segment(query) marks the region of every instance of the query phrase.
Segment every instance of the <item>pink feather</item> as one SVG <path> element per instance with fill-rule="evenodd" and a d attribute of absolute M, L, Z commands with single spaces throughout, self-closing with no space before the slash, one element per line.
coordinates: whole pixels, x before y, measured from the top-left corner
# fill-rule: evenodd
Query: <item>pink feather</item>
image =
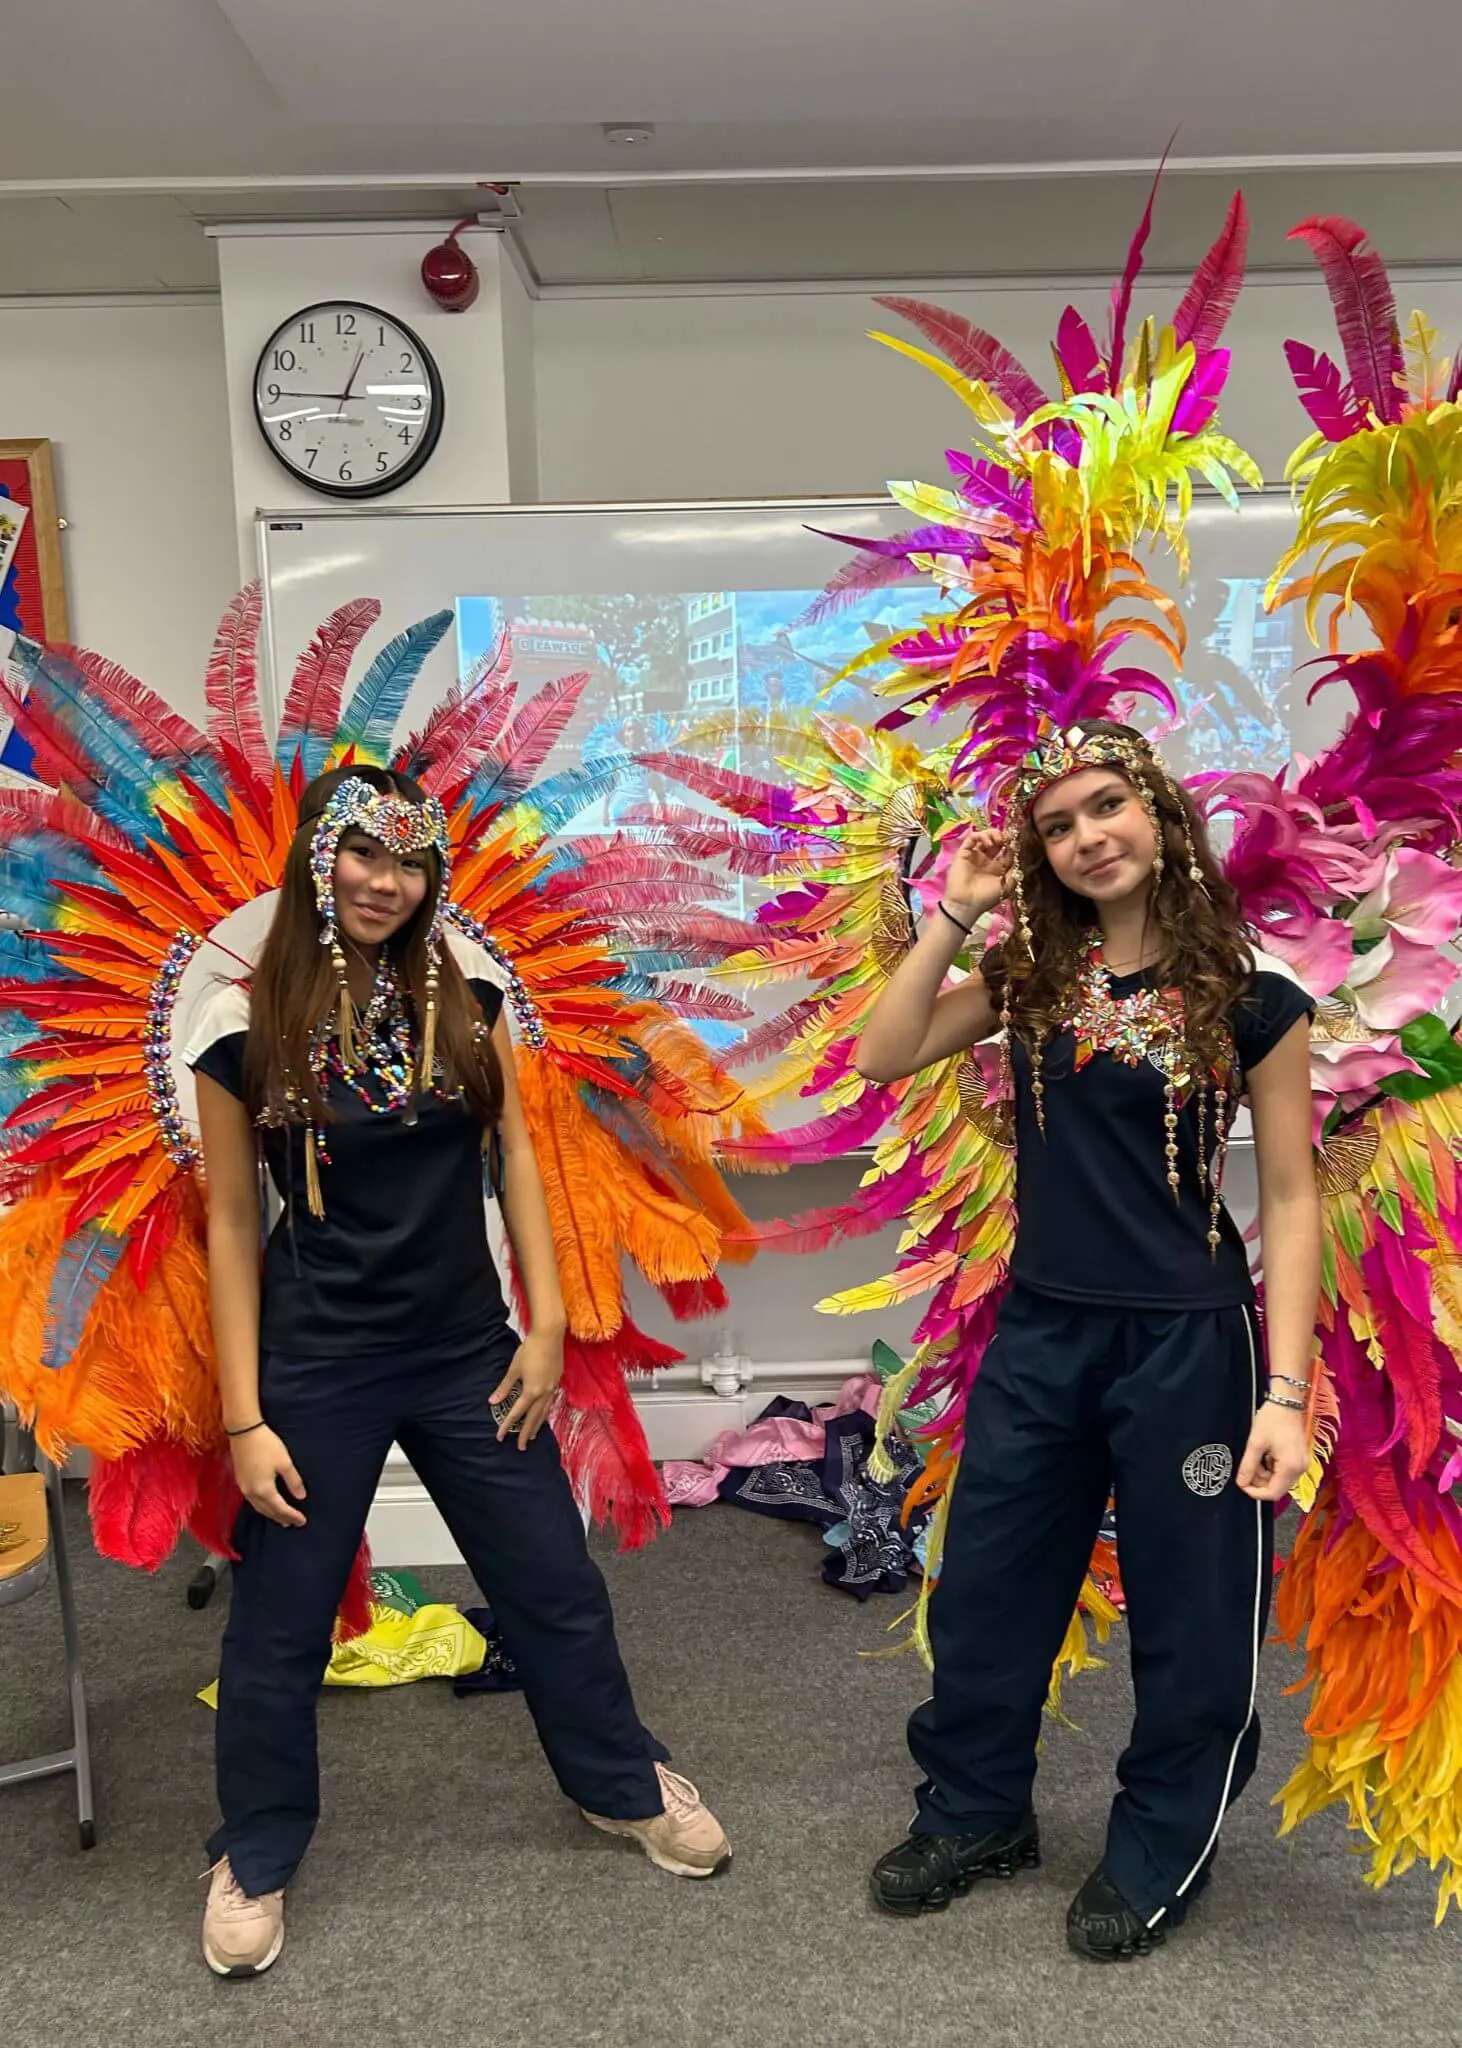
<path fill-rule="evenodd" d="M 377 599 L 356 599 L 337 608 L 319 628 L 311 644 L 298 661 L 282 713 L 279 734 L 279 757 L 286 761 L 306 733 L 328 739 L 339 723 L 343 686 L 354 654 L 365 634 L 380 617 L 381 605 Z"/>
<path fill-rule="evenodd" d="M 1021 421 L 1048 402 L 1045 392 L 1015 356 L 994 337 L 957 314 L 915 299 L 899 296 L 879 296 L 875 303 L 914 325 L 961 375 L 987 385 Z"/>
<path fill-rule="evenodd" d="M 730 1024 L 744 1022 L 754 1014 L 748 1005 L 729 991 L 714 990 L 699 984 L 672 979 L 656 979 L 656 1000 L 678 1017 L 703 1019 Z"/>
<path fill-rule="evenodd" d="M 1342 442 L 1365 426 L 1365 416 L 1351 388 L 1343 383 L 1338 368 L 1328 355 L 1320 354 L 1303 342 L 1291 340 L 1285 342 L 1285 353 L 1301 402 L 1316 428 L 1332 443 Z"/>
<path fill-rule="evenodd" d="M 1232 353 L 1225 348 L 1215 348 L 1200 359 L 1174 410 L 1171 428 L 1172 434 L 1197 435 L 1213 418 L 1227 377 Z"/>
<path fill-rule="evenodd" d="M 1244 278 L 1249 222 L 1242 191 L 1234 193 L 1222 230 L 1201 263 L 1175 315 L 1173 325 L 1179 346 L 1192 341 L 1200 359 L 1218 344 L 1239 295 Z"/>
<path fill-rule="evenodd" d="M 773 822 L 779 813 L 790 808 L 790 800 L 785 792 L 754 778 L 683 753 L 667 751 L 642 754 L 636 757 L 642 769 L 679 782 L 751 821 Z"/>
<path fill-rule="evenodd" d="M 235 597 L 221 620 L 208 663 L 206 678 L 209 738 L 217 745 L 229 745 L 266 782 L 272 774 L 272 759 L 263 728 L 257 689 L 257 645 L 262 609 L 260 586 L 254 581 Z"/>
<path fill-rule="evenodd" d="M 1400 420 L 1404 387 L 1404 361 L 1394 298 L 1382 257 L 1367 245 L 1365 230 L 1341 216 L 1315 216 L 1296 225 L 1288 239 L 1304 241 L 1319 262 L 1329 291 L 1355 397 L 1364 405 L 1369 404 L 1384 423 Z"/>

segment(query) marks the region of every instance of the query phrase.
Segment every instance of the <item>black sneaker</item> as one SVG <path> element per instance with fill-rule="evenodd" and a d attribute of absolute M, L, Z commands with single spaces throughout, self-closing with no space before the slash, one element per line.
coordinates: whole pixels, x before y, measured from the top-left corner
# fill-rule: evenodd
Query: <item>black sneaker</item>
<path fill-rule="evenodd" d="M 1072 1902 L 1067 1915 L 1067 1944 L 1077 1953 L 1102 1962 L 1123 1961 L 1146 1955 L 1164 1944 L 1166 1916 L 1152 1928 L 1131 1908 L 1099 1867 L 1092 1873 Z"/>
<path fill-rule="evenodd" d="M 954 1897 L 966 1895 L 979 1879 L 990 1878 L 1012 1879 L 1018 1870 L 1037 1867 L 1041 1861 L 1036 1817 L 1031 1813 L 1018 1822 L 979 1834 L 949 1835 L 914 1832 L 876 1863 L 869 1880 L 874 1900 L 885 1911 L 906 1917 L 945 1910 Z"/>

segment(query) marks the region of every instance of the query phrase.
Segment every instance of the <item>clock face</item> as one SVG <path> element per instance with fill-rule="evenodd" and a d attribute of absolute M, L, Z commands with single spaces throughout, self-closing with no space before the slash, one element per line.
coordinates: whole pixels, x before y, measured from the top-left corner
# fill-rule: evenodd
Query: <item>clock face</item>
<path fill-rule="evenodd" d="M 444 389 L 435 363 L 414 333 L 395 317 L 359 302 L 339 300 L 310 306 L 283 323 L 264 346 L 255 374 L 254 405 L 261 431 L 274 454 L 300 481 L 325 494 L 342 498 L 370 498 L 396 489 L 420 470 L 434 450 L 444 417 Z"/>

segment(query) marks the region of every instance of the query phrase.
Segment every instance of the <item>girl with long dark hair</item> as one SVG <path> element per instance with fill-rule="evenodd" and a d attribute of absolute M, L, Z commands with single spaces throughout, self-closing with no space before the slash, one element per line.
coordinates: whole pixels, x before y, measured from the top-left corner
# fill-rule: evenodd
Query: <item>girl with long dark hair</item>
<path fill-rule="evenodd" d="M 974 1379 L 930 1622 L 935 1692 L 911 1717 L 909 1744 L 924 1777 L 911 1834 L 874 1868 L 873 1896 L 895 1914 L 939 1910 L 977 1881 L 1040 1861 L 1032 1792 L 1042 1709 L 1052 1671 L 1113 1489 L 1137 1707 L 1101 1861 L 1069 1908 L 1069 1942 L 1099 1960 L 1146 1954 L 1180 1921 L 1209 1872 L 1224 1811 L 1251 1776 L 1258 1747 L 1257 1664 L 1270 1595 L 1273 1511 L 1310 1462 L 1307 1407 L 1320 1279 L 1320 1219 L 1312 1159 L 1307 995 L 1285 976 L 1256 969 L 1236 907 L 1190 797 L 1134 729 L 1103 722 L 1051 733 L 1022 763 L 1009 796 L 1008 830 L 968 832 L 951 866 L 943 901 L 873 1007 L 860 1044 L 859 1071 L 887 1084 L 1001 1033 L 1016 1152 L 1016 1236 L 995 1335 Z M 1261 1342 L 1245 1248 L 1220 1192 L 1230 1124 L 1242 1096 L 1250 1107 L 1258 1173 L 1268 1347 Z M 944 984 L 979 921 L 1008 898 L 1009 933 L 957 987 Z"/>
<path fill-rule="evenodd" d="M 211 1842 L 204 1956 L 218 1975 L 251 1976 L 273 1964 L 283 1943 L 283 1896 L 318 1820 L 315 1708 L 337 1611 L 389 1449 L 397 1441 L 436 1503 L 497 1618 L 557 1781 L 595 1827 L 634 1839 L 660 1868 L 699 1879 L 729 1860 L 724 1833 L 639 1720 L 616 1644 L 610 1604 L 548 1424 L 562 1373 L 565 1320 L 544 1193 L 522 1112 L 501 998 L 487 953 L 448 945 L 449 843 L 442 805 L 397 771 L 351 766 L 321 776 L 306 789 L 272 924 L 248 986 L 230 983 L 212 995 L 191 1037 L 207 1191 L 209 1277 L 225 1426 L 244 1498 L 218 1694 L 217 1773 L 222 1822 Z M 526 1333 L 515 1332 L 487 1239 L 484 1182 L 501 1204 L 527 1311 Z M 281 1207 L 260 1262 L 260 1153 Z"/>

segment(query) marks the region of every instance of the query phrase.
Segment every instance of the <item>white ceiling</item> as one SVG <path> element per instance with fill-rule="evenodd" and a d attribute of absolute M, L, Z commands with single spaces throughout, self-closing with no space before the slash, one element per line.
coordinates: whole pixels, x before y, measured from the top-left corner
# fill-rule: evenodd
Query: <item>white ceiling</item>
<path fill-rule="evenodd" d="M 0 74 L 0 294 L 209 290 L 217 277 L 205 223 L 235 218 L 390 217 L 448 221 L 478 205 L 474 180 L 514 178 L 524 217 L 514 236 L 544 285 L 851 280 L 1113 270 L 1142 206 L 1149 164 L 1176 127 L 1178 161 L 1239 158 L 1248 166 L 1169 176 L 1149 256 L 1155 268 L 1191 266 L 1212 236 L 1234 182 L 1243 182 L 1255 215 L 1254 265 L 1290 264 L 1283 232 L 1307 211 L 1340 211 L 1365 221 L 1393 264 L 1462 262 L 1462 127 L 1457 117 L 1455 0 L 1225 0 L 815 0 L 370 0 L 47 0 L 7 42 Z M 632 158 L 603 141 L 601 122 L 654 121 L 656 140 Z M 751 173 L 837 168 L 859 173 L 843 180 L 765 182 Z M 887 177 L 887 171 L 974 165 L 994 177 Z M 1412 160 L 1389 170 L 1334 162 L 1364 154 Z"/>
<path fill-rule="evenodd" d="M 1458 147 L 1456 0 L 1223 0 L 903 0 L 513 0 L 105 0 L 47 0 L 7 33 L 0 82 L 0 179 L 241 176 L 453 170 L 492 177 L 566 169 L 614 174 L 622 162 L 598 134 L 602 121 L 655 121 L 661 128 L 649 159 L 659 169 L 1151 158 L 1176 127 L 1182 156 L 1451 151 Z"/>

